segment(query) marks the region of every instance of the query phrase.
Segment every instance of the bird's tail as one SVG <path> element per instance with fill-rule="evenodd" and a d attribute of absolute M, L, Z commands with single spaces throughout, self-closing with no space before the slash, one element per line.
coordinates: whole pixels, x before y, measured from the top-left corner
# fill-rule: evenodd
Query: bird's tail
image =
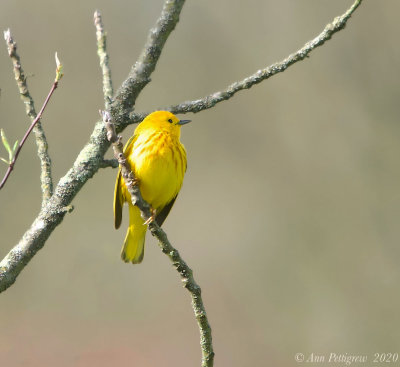
<path fill-rule="evenodd" d="M 141 218 L 139 209 L 135 206 L 129 204 L 129 225 L 121 253 L 121 257 L 124 262 L 132 262 L 133 264 L 137 264 L 142 262 L 144 254 L 144 250 L 145 238 L 147 226 L 143 222 L 142 218 Z"/>

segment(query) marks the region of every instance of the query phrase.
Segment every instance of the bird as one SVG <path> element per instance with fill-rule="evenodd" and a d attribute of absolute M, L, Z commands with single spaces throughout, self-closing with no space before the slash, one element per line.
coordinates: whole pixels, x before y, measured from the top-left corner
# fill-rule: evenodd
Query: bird
<path fill-rule="evenodd" d="M 155 220 L 159 226 L 163 224 L 171 209 L 183 184 L 183 180 L 187 167 L 187 157 L 185 148 L 180 141 L 181 126 L 191 122 L 191 120 L 181 120 L 169 111 L 155 111 L 148 115 L 136 128 L 133 136 L 129 139 L 124 148 L 124 154 L 133 172 L 143 198 L 152 207 L 152 216 L 151 220 Z M 127 202 L 129 207 L 129 224 L 121 253 L 122 260 L 127 263 L 139 264 L 143 261 L 145 238 L 148 224 L 142 218 L 139 208 L 131 203 L 131 196 L 126 187 L 119 167 L 115 184 L 114 195 L 114 223 L 116 230 L 120 227 L 122 219 L 122 211 L 124 203 Z"/>

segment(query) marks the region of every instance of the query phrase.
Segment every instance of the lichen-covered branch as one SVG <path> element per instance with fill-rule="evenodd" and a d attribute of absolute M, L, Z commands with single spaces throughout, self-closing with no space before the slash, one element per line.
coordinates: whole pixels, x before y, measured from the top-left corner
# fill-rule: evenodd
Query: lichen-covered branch
<path fill-rule="evenodd" d="M 106 34 L 102 21 L 101 13 L 97 9 L 94 14 L 94 21 L 96 29 L 97 47 L 97 51 L 100 61 L 100 65 L 102 70 L 103 80 L 103 91 L 106 109 L 108 109 L 113 96 L 113 91 L 111 75 L 111 70 L 109 64 L 109 58 L 108 54 L 106 50 Z"/>
<path fill-rule="evenodd" d="M 125 126 L 131 112 L 138 96 L 143 89 L 150 81 L 150 76 L 154 70 L 158 61 L 166 41 L 178 22 L 180 13 L 184 4 L 185 0 L 166 0 L 160 17 L 157 21 L 155 26 L 150 30 L 146 44 L 137 61 L 132 68 L 128 76 L 118 90 L 114 98 L 110 111 L 116 124 L 117 131 L 120 131 L 120 124 Z"/>
<path fill-rule="evenodd" d="M 115 159 L 103 159 L 100 163 L 100 168 L 109 168 L 109 167 L 113 168 L 117 168 L 119 165 L 118 161 Z"/>
<path fill-rule="evenodd" d="M 213 367 L 214 354 L 213 350 L 211 328 L 208 322 L 206 311 L 202 300 L 201 289 L 194 279 L 192 270 L 181 257 L 179 253 L 171 244 L 168 239 L 166 234 L 156 221 L 150 221 L 149 226 L 152 235 L 157 238 L 159 246 L 163 252 L 167 255 L 180 275 L 184 286 L 191 294 L 193 308 L 200 332 L 200 341 L 202 352 L 202 367 Z M 104 122 L 107 130 L 107 138 L 112 144 L 115 157 L 118 161 L 125 184 L 131 196 L 132 204 L 137 206 L 140 209 L 142 218 L 147 221 L 151 218 L 152 214 L 150 205 L 142 198 L 139 187 L 136 182 L 133 172 L 123 153 L 123 146 L 121 140 L 121 136 L 117 136 L 115 127 L 111 120 L 111 115 L 107 112 L 102 112 Z"/>
<path fill-rule="evenodd" d="M 197 100 L 185 102 L 164 108 L 176 114 L 190 112 L 194 113 L 211 108 L 220 102 L 230 99 L 238 92 L 244 89 L 248 89 L 257 84 L 275 75 L 284 71 L 290 66 L 304 59 L 317 47 L 322 45 L 332 37 L 337 32 L 341 30 L 345 27 L 348 20 L 356 9 L 361 4 L 362 0 L 356 0 L 350 8 L 342 15 L 335 18 L 332 23 L 327 24 L 324 30 L 316 37 L 312 40 L 306 43 L 303 47 L 280 62 L 271 65 L 240 81 L 235 82 L 230 85 L 224 90 L 216 92 Z"/>
<path fill-rule="evenodd" d="M 35 255 L 44 245 L 46 241 L 53 231 L 62 221 L 66 213 L 72 210 L 71 203 L 73 199 L 87 181 L 96 173 L 100 166 L 104 155 L 109 146 L 106 136 L 103 122 L 98 122 L 88 142 L 79 154 L 72 167 L 60 180 L 57 185 L 52 196 L 41 209 L 38 215 L 30 227 L 25 233 L 20 241 L 11 250 L 0 263 L 0 294 L 14 283 L 18 276 L 24 268 Z"/>
<path fill-rule="evenodd" d="M 44 244 L 56 226 L 60 224 L 72 200 L 89 178 L 91 178 L 104 163 L 103 157 L 109 145 L 106 136 L 104 123 L 97 123 L 89 141 L 79 154 L 73 166 L 57 185 L 54 196 L 48 201 L 21 240 L 0 263 L 0 293 L 12 285 L 23 268 Z M 132 113 L 131 109 L 137 96 L 142 88 L 146 85 L 149 79 L 144 84 L 134 79 L 135 75 L 148 77 L 154 68 L 166 39 L 162 33 L 162 25 L 167 23 L 167 36 L 171 32 L 178 20 L 183 1 L 166 1 L 163 11 L 162 16 L 157 23 L 154 34 L 150 33 L 149 40 L 146 47 L 150 47 L 147 51 L 143 51 L 140 62 L 133 67 L 129 77 L 120 88 L 118 94 L 118 99 L 114 101 L 112 108 L 119 119 L 119 129 L 122 129 L 130 123 L 141 121 L 147 114 Z M 305 58 L 311 50 L 325 42 L 336 32 L 343 28 L 350 16 L 362 1 L 357 0 L 348 11 L 329 25 L 325 29 L 315 40 L 307 44 L 301 50 L 290 56 L 281 63 L 276 64 L 253 76 L 234 84 L 224 92 L 218 92 L 200 100 L 185 103 L 169 108 L 176 113 L 195 112 L 208 108 L 223 100 L 231 98 L 237 91 L 253 85 L 283 70 L 295 62 Z M 157 58 L 152 58 L 150 48 L 153 43 L 158 45 L 158 54 Z"/>
<path fill-rule="evenodd" d="M 48 145 L 46 137 L 40 121 L 39 119 L 33 129 L 37 146 L 41 167 L 41 173 L 40 177 L 41 181 L 42 199 L 42 206 L 44 206 L 53 193 L 53 184 L 51 170 L 51 160 L 48 151 Z M 27 86 L 26 77 L 22 68 L 19 55 L 17 53 L 17 46 L 11 34 L 10 30 L 4 31 L 4 37 L 6 41 L 8 49 L 8 53 L 13 63 L 13 68 L 15 77 L 21 98 L 24 104 L 25 104 L 26 112 L 32 122 L 36 119 L 37 115 L 35 110 L 34 103 Z"/>
<path fill-rule="evenodd" d="M 39 214 L 18 244 L 12 249 L 0 263 L 0 293 L 12 285 L 25 266 L 43 246 L 45 242 L 52 232 L 62 221 L 65 215 L 70 209 L 70 204 L 82 187 L 104 164 L 104 155 L 110 144 L 107 139 L 104 123 L 101 121 L 96 124 L 88 142 L 80 152 L 72 167 L 58 183 L 53 194 L 42 207 Z M 166 0 L 162 13 L 154 28 L 150 33 L 149 39 L 142 54 L 129 75 L 128 80 L 125 80 L 117 93 L 118 98 L 114 99 L 111 109 L 115 112 L 115 116 L 126 125 L 125 119 L 129 118 L 135 99 L 149 80 L 149 76 L 154 69 L 166 40 L 178 21 L 180 11 L 185 0 Z M 148 78 L 146 83 L 139 82 L 144 78 Z"/>
<path fill-rule="evenodd" d="M 61 222 L 66 212 L 72 209 L 70 205 L 75 196 L 83 186 L 98 170 L 104 163 L 104 155 L 110 144 L 107 139 L 104 123 L 101 121 L 96 124 L 88 143 L 83 148 L 74 162 L 73 166 L 59 182 L 56 187 L 53 195 L 42 208 L 36 219 L 20 241 L 0 263 L 0 293 L 12 285 L 21 271 L 43 245 L 52 232 Z M 149 81 L 148 77 L 154 68 L 166 39 L 162 24 L 166 26 L 165 32 L 168 36 L 178 20 L 183 1 L 167 0 L 164 6 L 163 14 L 157 24 L 153 35 L 151 31 L 147 44 L 150 48 L 154 44 L 158 45 L 155 59 L 151 57 L 152 53 L 151 49 L 143 52 L 138 66 L 134 66 L 130 75 L 120 88 L 118 94 L 118 99 L 114 99 L 111 109 L 113 120 L 118 122 L 117 131 L 121 130 L 131 123 L 141 121 L 147 114 L 132 112 L 132 108 L 135 100 L 140 91 Z M 224 92 L 218 92 L 216 96 L 211 95 L 201 100 L 184 103 L 170 108 L 176 113 L 197 112 L 210 107 L 223 100 L 231 98 L 236 92 L 264 80 L 307 56 L 310 51 L 327 41 L 333 34 L 343 28 L 350 16 L 362 1 L 357 0 L 349 10 L 325 28 L 321 35 L 306 45 L 301 50 L 290 56 L 283 62 L 257 73 L 247 81 L 238 82 L 238 86 L 228 89 Z M 142 76 L 147 80 L 145 84 L 140 82 Z M 141 78 L 135 81 L 135 75 Z"/>

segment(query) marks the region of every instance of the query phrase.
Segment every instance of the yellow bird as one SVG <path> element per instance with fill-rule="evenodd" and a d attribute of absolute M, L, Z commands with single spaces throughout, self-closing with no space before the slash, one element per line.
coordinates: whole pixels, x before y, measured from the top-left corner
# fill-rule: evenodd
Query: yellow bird
<path fill-rule="evenodd" d="M 124 149 L 124 153 L 138 182 L 143 199 L 151 205 L 156 222 L 161 226 L 171 209 L 182 185 L 187 165 L 186 151 L 180 140 L 180 127 L 191 120 L 180 120 L 173 114 L 167 111 L 156 111 L 147 116 L 137 127 L 134 134 L 127 143 Z M 115 183 L 114 200 L 114 220 L 116 229 L 120 228 L 122 217 L 122 209 L 125 202 L 129 204 L 129 225 L 121 253 L 122 260 L 126 262 L 139 263 L 143 260 L 145 238 L 147 226 L 141 217 L 138 207 L 132 205 L 130 195 L 126 188 L 120 169 Z"/>

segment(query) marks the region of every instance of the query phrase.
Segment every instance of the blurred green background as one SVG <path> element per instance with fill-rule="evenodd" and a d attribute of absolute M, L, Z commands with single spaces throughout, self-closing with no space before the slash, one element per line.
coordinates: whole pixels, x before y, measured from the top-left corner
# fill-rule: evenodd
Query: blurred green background
<path fill-rule="evenodd" d="M 213 331 L 216 366 L 295 366 L 294 353 L 332 353 L 367 354 L 371 360 L 375 352 L 400 352 L 399 290 L 400 138 L 399 113 L 399 1 L 365 1 L 343 30 L 303 62 L 206 112 L 184 116 L 194 121 L 182 129 L 182 139 L 188 151 L 189 166 L 182 191 L 164 227 L 170 239 L 196 273 Z M 5 367 L 24 366 L 195 366 L 200 364 L 199 334 L 188 295 L 167 258 L 161 253 L 154 239 L 148 236 L 144 261 L 139 267 L 122 263 L 119 256 L 127 221 L 118 232 L 113 229 L 112 199 L 116 170 L 104 169 L 86 184 L 74 201 L 75 211 L 67 216 L 13 286 L 0 296 L 0 364 Z M 49 142 L 55 182 L 64 175 L 87 140 L 103 105 L 101 75 L 98 63 L 92 18 L 95 9 L 101 10 L 107 33 L 114 86 L 119 87 L 141 50 L 150 28 L 158 17 L 164 1 L 54 1 L 2 0 L 0 4 L 0 30 L 10 28 L 17 42 L 31 93 L 39 110 L 54 78 L 54 51 L 58 51 L 66 73 L 42 120 Z M 351 5 L 351 0 L 250 0 L 186 1 L 179 24 L 167 43 L 150 85 L 143 91 L 136 105 L 138 111 L 148 111 L 186 100 L 198 99 L 289 55 L 322 31 L 325 25 Z M 38 213 L 40 205 L 39 164 L 32 136 L 22 151 L 16 169 L 0 195 L 0 258 L 15 245 Z M 0 45 L 0 123 L 10 140 L 20 139 L 29 123 L 18 94 L 5 44 Z M 134 129 L 133 125 L 123 132 L 125 142 Z"/>

